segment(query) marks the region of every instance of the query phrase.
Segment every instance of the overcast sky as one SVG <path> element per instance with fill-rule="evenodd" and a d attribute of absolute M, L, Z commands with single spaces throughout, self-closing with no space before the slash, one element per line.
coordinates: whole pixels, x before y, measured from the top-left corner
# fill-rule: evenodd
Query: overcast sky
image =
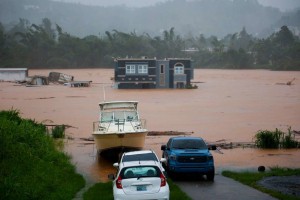
<path fill-rule="evenodd" d="M 89 5 L 114 6 L 112 5 L 125 5 L 129 7 L 138 7 L 155 5 L 156 3 L 168 1 L 169 0 L 56 0 L 54 1 L 70 2 L 79 3 Z M 260 3 L 266 6 L 271 6 L 276 7 L 283 11 L 290 10 L 297 7 L 300 7 L 300 0 L 258 0 Z"/>

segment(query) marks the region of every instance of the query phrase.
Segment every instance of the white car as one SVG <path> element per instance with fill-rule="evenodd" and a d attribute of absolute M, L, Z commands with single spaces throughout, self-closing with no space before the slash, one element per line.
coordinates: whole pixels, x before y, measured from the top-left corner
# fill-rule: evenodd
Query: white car
<path fill-rule="evenodd" d="M 166 159 L 164 158 L 159 159 L 155 152 L 151 150 L 141 150 L 137 151 L 132 151 L 123 153 L 121 159 L 120 158 L 120 163 L 126 162 L 137 161 L 155 161 L 159 163 L 160 164 L 159 166 L 161 170 L 164 174 L 166 176 L 165 170 L 162 165 L 162 163 L 166 162 Z M 118 168 L 119 167 L 119 163 L 114 163 L 113 166 Z"/>
<path fill-rule="evenodd" d="M 119 165 L 119 169 L 115 178 L 113 174 L 109 175 L 109 178 L 113 179 L 113 192 L 114 200 L 139 200 L 150 199 L 169 200 L 170 192 L 166 177 L 162 171 L 160 167 L 161 163 L 156 161 L 150 160 L 152 161 L 135 161 L 121 162 Z"/>

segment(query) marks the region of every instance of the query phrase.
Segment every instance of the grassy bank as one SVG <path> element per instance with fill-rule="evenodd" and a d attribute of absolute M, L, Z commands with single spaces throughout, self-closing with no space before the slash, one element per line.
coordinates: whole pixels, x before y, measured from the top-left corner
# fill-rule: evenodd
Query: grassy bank
<path fill-rule="evenodd" d="M 71 163 L 69 157 L 63 153 L 57 150 L 54 143 L 54 139 L 46 133 L 46 127 L 32 120 L 20 118 L 18 111 L 0 111 L 0 145 L 1 149 L 0 154 L 0 199 L 60 199 L 65 200 L 73 198 L 78 190 L 84 186 L 85 182 L 82 176 L 76 173 L 75 168 Z"/>
<path fill-rule="evenodd" d="M 267 189 L 257 184 L 257 182 L 261 180 L 266 177 L 275 176 L 283 176 L 300 175 L 300 169 L 292 169 L 273 167 L 275 168 L 270 168 L 270 170 L 265 172 L 239 172 L 225 171 L 221 174 L 223 175 L 233 179 L 251 187 L 252 187 L 265 193 L 267 193 L 276 198 L 283 200 L 299 200 L 299 197 L 288 195 L 286 195 L 276 191 Z"/>
<path fill-rule="evenodd" d="M 93 186 L 87 191 L 84 194 L 84 200 L 98 200 L 100 196 L 101 198 L 101 200 L 111 200 L 113 199 L 112 182 L 109 182 L 105 183 L 98 183 Z M 191 200 L 182 190 L 169 179 L 168 178 L 168 182 L 170 189 L 170 199 L 175 200 Z"/>

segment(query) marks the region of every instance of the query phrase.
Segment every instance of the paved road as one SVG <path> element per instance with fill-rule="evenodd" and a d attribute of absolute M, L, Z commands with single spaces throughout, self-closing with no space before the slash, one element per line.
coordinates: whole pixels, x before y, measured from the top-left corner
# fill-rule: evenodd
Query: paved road
<path fill-rule="evenodd" d="M 215 182 L 208 182 L 204 180 L 187 180 L 189 181 L 182 180 L 178 180 L 174 181 L 178 186 L 194 200 L 210 199 L 234 200 L 238 199 L 249 200 L 275 200 L 275 198 L 267 194 L 263 193 L 248 186 L 242 184 L 229 178 L 225 177 L 221 175 L 215 175 Z"/>

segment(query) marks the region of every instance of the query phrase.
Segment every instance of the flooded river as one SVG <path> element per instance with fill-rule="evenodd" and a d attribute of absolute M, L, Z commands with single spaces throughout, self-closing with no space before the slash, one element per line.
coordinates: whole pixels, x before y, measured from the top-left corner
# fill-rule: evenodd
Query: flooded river
<path fill-rule="evenodd" d="M 85 176 L 89 182 L 105 181 L 108 174 L 114 172 L 112 164 L 102 158 L 98 158 L 93 142 L 85 141 L 79 138 L 90 138 L 92 131 L 92 122 L 97 121 L 99 109 L 98 103 L 104 100 L 108 101 L 115 100 L 132 100 L 139 101 L 140 117 L 147 120 L 147 130 L 152 131 L 175 131 L 190 132 L 194 136 L 201 136 L 208 142 L 224 141 L 229 142 L 251 142 L 257 130 L 274 130 L 278 128 L 286 132 L 289 126 L 294 130 L 300 131 L 300 72 L 284 72 L 260 70 L 205 70 L 199 69 L 195 70 L 195 76 L 193 81 L 197 82 L 198 89 L 184 90 L 167 89 L 133 90 L 118 90 L 113 88 L 111 79 L 114 75 L 112 69 L 80 69 L 78 70 L 30 70 L 28 75 L 43 75 L 48 76 L 49 72 L 56 71 L 72 75 L 79 81 L 93 81 L 91 87 L 76 88 L 60 85 L 53 85 L 38 87 L 27 87 L 5 82 L 0 82 L 0 109 L 18 109 L 21 113 L 22 117 L 34 119 L 45 124 L 66 124 L 73 127 L 67 129 L 67 134 L 71 139 L 66 140 L 65 151 L 72 156 L 73 163 L 77 166 L 77 170 Z M 229 150 L 223 149 L 221 153 L 213 152 L 218 172 L 224 169 L 255 169 L 260 165 L 268 166 L 300 167 L 300 150 L 261 150 L 250 148 L 238 148 Z M 147 136 L 145 149 L 153 149 L 161 157 L 160 146 L 166 142 L 170 136 Z M 292 85 L 284 85 L 289 81 L 296 78 Z"/>

